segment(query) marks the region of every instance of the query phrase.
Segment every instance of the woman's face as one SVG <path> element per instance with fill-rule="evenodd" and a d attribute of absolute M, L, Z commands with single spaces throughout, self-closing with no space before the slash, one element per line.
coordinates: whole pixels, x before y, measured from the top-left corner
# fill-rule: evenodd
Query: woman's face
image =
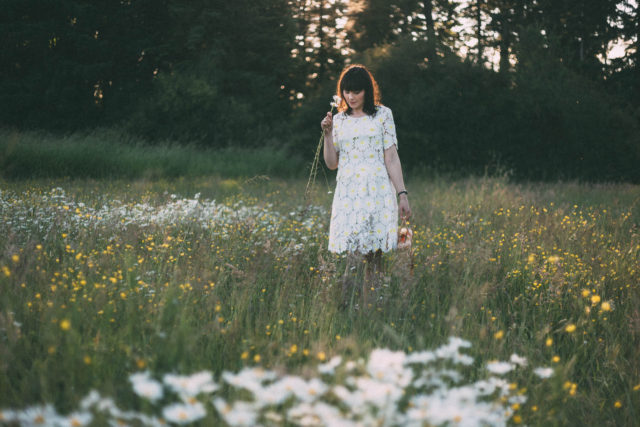
<path fill-rule="evenodd" d="M 365 90 L 354 91 L 350 91 L 346 90 L 343 93 L 343 97 L 349 106 L 353 110 L 360 110 L 364 107 Z"/>

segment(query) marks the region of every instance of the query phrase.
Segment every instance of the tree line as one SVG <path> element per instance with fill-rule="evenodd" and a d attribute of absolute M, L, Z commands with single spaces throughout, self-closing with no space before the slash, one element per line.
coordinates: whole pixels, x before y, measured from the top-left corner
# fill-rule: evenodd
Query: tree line
<path fill-rule="evenodd" d="M 312 157 L 321 118 L 327 110 L 339 73 L 346 63 L 364 63 L 373 70 L 382 89 L 383 103 L 392 108 L 398 129 L 399 151 L 408 169 L 480 173 L 487 169 L 511 171 L 515 177 L 531 179 L 640 180 L 640 92 L 639 5 L 635 0 L 363 0 L 351 2 L 340 0 L 194 0 L 187 2 L 172 0 L 3 0 L 0 36 L 0 126 L 17 129 L 43 129 L 62 133 L 97 127 L 119 127 L 150 142 L 171 140 L 211 147 L 242 146 L 283 146 L 300 158 Z M 623 54 L 614 58 L 607 55 L 614 44 L 624 45 Z"/>

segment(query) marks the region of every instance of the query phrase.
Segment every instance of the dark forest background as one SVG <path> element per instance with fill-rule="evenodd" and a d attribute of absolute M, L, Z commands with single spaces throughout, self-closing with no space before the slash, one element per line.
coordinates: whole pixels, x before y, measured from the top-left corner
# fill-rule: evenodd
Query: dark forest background
<path fill-rule="evenodd" d="M 63 135 L 98 128 L 116 129 L 152 144 L 173 141 L 210 149 L 226 149 L 230 147 L 286 149 L 292 159 L 313 159 L 321 121 L 329 106 L 340 70 L 348 63 L 364 63 L 374 72 L 382 90 L 382 102 L 393 110 L 398 132 L 400 154 L 405 170 L 468 173 L 506 170 L 516 178 L 537 180 L 574 179 L 589 181 L 640 181 L 640 14 L 636 0 L 390 0 L 335 1 L 321 0 L 107 0 L 2 0 L 0 19 L 0 126 L 13 132 L 36 130 Z M 625 56 L 611 58 L 606 55 L 613 43 L 626 43 Z"/>

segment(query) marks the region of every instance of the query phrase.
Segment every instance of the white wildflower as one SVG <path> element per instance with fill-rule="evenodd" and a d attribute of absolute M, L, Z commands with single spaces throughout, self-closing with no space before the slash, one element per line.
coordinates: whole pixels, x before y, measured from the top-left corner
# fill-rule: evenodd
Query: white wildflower
<path fill-rule="evenodd" d="M 407 386 L 411 381 L 413 377 L 413 371 L 405 367 L 404 362 L 407 355 L 401 351 L 393 351 L 386 349 L 376 349 L 371 352 L 367 366 L 367 370 L 371 377 L 380 381 L 395 383 L 403 387 Z"/>
<path fill-rule="evenodd" d="M 367 403 L 377 408 L 384 408 L 390 405 L 395 406 L 395 403 L 401 398 L 404 393 L 404 391 L 402 387 L 396 384 L 377 381 L 369 378 L 362 377 L 355 380 L 358 388 L 358 389 L 362 394 L 362 399 Z"/>
<path fill-rule="evenodd" d="M 462 362 L 463 359 L 460 358 L 459 349 L 465 347 L 470 347 L 471 344 L 467 341 L 457 337 L 450 337 L 447 344 L 441 346 L 434 351 L 435 356 L 440 359 L 451 360 L 453 361 L 458 360 Z"/>
<path fill-rule="evenodd" d="M 460 353 L 456 353 L 458 354 L 453 355 L 452 362 L 458 364 L 460 364 L 468 366 L 472 364 L 473 364 L 474 360 L 472 357 L 465 354 Z"/>
<path fill-rule="evenodd" d="M 510 372 L 514 367 L 513 363 L 498 361 L 494 361 L 496 362 L 489 362 L 487 365 L 487 369 L 492 373 L 500 375 Z"/>
<path fill-rule="evenodd" d="M 336 385 L 330 391 L 345 405 L 352 411 L 355 413 L 364 409 L 363 407 L 364 403 L 364 399 L 361 392 L 359 390 L 351 391 L 347 388 L 342 385 Z"/>
<path fill-rule="evenodd" d="M 150 377 L 150 373 L 147 371 L 139 373 L 131 374 L 128 379 L 132 383 L 133 389 L 136 394 L 153 402 L 163 397 L 163 389 L 161 384 Z"/>
<path fill-rule="evenodd" d="M 523 367 L 527 365 L 527 359 L 518 355 L 514 353 L 510 357 L 510 362 L 511 362 L 516 365 L 522 366 Z"/>
<path fill-rule="evenodd" d="M 17 412 L 14 410 L 6 409 L 2 409 L 4 410 L 0 410 L 0 423 L 11 423 L 17 421 L 18 417 L 17 416 Z"/>
<path fill-rule="evenodd" d="M 166 374 L 163 379 L 163 382 L 179 395 L 185 398 L 194 397 L 201 393 L 211 393 L 215 391 L 219 388 L 217 384 L 214 383 L 211 372 L 207 371 L 202 371 L 188 376 Z"/>
<path fill-rule="evenodd" d="M 404 362 L 406 364 L 427 364 L 436 360 L 435 354 L 431 351 L 422 351 L 418 352 L 415 352 L 408 354 Z"/>
<path fill-rule="evenodd" d="M 323 402 L 316 402 L 312 403 L 302 402 L 286 411 L 288 418 L 295 420 L 295 424 L 303 426 L 317 426 L 348 427 L 357 425 L 353 422 L 346 420 L 337 408 Z"/>
<path fill-rule="evenodd" d="M 162 413 L 165 419 L 171 422 L 179 424 L 188 424 L 206 417 L 206 410 L 203 404 L 199 402 L 186 404 L 184 403 L 175 403 L 163 408 Z"/>
<path fill-rule="evenodd" d="M 353 370 L 357 367 L 357 363 L 354 361 L 349 361 L 345 363 L 345 371 L 349 372 Z"/>
<path fill-rule="evenodd" d="M 341 364 L 342 358 L 339 356 L 334 356 L 331 360 L 324 364 L 322 364 L 318 366 L 318 372 L 322 374 L 328 374 L 333 375 L 335 371 L 335 368 Z"/>
<path fill-rule="evenodd" d="M 282 381 L 277 381 L 272 384 L 253 390 L 255 400 L 256 404 L 262 407 L 266 406 L 279 405 L 286 401 L 289 397 L 293 395 L 292 389 L 287 384 Z"/>
<path fill-rule="evenodd" d="M 222 379 L 229 384 L 237 388 L 244 388 L 254 393 L 258 392 L 262 387 L 263 382 L 275 379 L 277 376 L 275 372 L 258 367 L 254 368 L 252 367 L 248 367 L 235 374 L 225 371 L 222 375 Z"/>
<path fill-rule="evenodd" d="M 310 402 L 316 400 L 328 390 L 328 387 L 322 380 L 315 378 L 306 381 L 300 378 L 291 376 L 288 376 L 283 379 L 282 385 L 300 400 L 304 402 Z"/>
<path fill-rule="evenodd" d="M 487 396 L 493 394 L 496 389 L 496 385 L 493 378 L 488 379 L 490 380 L 480 380 L 473 384 L 474 387 L 479 395 L 483 395 Z"/>
<path fill-rule="evenodd" d="M 86 412 L 75 412 L 60 418 L 57 425 L 61 427 L 79 427 L 88 425 L 92 421 L 93 417 L 92 413 Z"/>
<path fill-rule="evenodd" d="M 255 426 L 258 414 L 254 405 L 248 402 L 238 401 L 231 405 L 227 403 L 224 399 L 218 397 L 212 400 L 215 408 L 230 426 Z"/>
<path fill-rule="evenodd" d="M 541 378 L 545 379 L 550 377 L 552 376 L 554 372 L 552 368 L 548 367 L 539 367 L 535 369 L 534 370 L 534 374 L 535 374 Z"/>
<path fill-rule="evenodd" d="M 52 404 L 47 404 L 45 405 L 35 405 L 27 408 L 21 411 L 16 412 L 16 417 L 21 426 L 31 426 L 54 425 L 57 421 L 59 416 Z"/>

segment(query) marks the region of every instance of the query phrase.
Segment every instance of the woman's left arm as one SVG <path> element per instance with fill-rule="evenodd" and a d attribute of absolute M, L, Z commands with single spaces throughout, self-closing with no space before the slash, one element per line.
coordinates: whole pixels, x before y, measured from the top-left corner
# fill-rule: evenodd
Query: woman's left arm
<path fill-rule="evenodd" d="M 404 190 L 406 190 L 404 183 L 401 165 L 395 144 L 392 144 L 390 147 L 384 150 L 384 160 L 387 172 L 397 192 Z M 398 203 L 398 207 L 401 217 L 407 219 L 411 216 L 411 211 L 408 200 L 407 194 L 403 193 L 400 197 Z"/>

